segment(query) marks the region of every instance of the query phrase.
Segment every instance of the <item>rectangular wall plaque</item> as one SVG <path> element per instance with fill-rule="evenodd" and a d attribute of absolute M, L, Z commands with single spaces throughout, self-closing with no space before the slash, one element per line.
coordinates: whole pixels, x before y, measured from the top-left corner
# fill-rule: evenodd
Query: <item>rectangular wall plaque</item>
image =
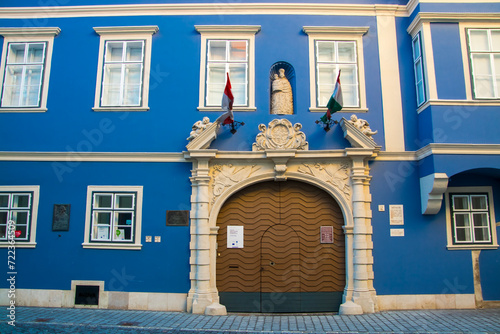
<path fill-rule="evenodd" d="M 70 204 L 54 204 L 53 214 L 52 231 L 69 231 L 70 209 Z"/>
<path fill-rule="evenodd" d="M 243 226 L 227 226 L 227 248 L 243 248 L 243 243 L 244 237 L 243 230 Z"/>
<path fill-rule="evenodd" d="M 390 225 L 404 225 L 403 205 L 389 205 L 390 223 Z"/>
<path fill-rule="evenodd" d="M 390 229 L 390 236 L 393 237 L 404 237 L 404 229 L 402 228 L 392 228 L 394 229 Z"/>
<path fill-rule="evenodd" d="M 166 214 L 166 225 L 169 226 L 188 226 L 189 224 L 189 211 L 185 210 L 168 210 Z"/>
<path fill-rule="evenodd" d="M 326 243 L 333 244 L 334 242 L 333 226 L 321 226 L 320 229 L 320 243 Z"/>

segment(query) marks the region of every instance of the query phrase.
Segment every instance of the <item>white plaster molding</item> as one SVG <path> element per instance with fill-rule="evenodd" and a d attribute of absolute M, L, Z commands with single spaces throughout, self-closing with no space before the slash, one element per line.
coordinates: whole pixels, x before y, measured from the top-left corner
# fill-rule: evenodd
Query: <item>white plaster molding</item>
<path fill-rule="evenodd" d="M 443 198 L 443 195 L 447 188 L 448 182 L 448 176 L 444 173 L 434 173 L 421 178 L 420 179 L 421 200 L 421 204 L 422 214 L 430 215 L 431 214 L 436 214 L 440 211 Z"/>
<path fill-rule="evenodd" d="M 298 168 L 298 172 L 310 175 L 322 181 L 330 184 L 337 188 L 348 200 L 351 196 L 351 188 L 349 183 L 350 169 L 350 164 L 347 160 L 337 163 L 323 163 L 319 162 L 312 164 L 304 163 Z"/>
<path fill-rule="evenodd" d="M 72 164 L 76 162 L 186 162 L 186 160 L 183 153 L 171 153 L 149 152 L 74 152 L 70 151 L 64 152 L 23 152 L 15 151 L 5 152 L 0 152 L 0 161 L 39 161 L 62 162 L 68 162 Z"/>
<path fill-rule="evenodd" d="M 348 121 L 344 118 L 341 118 L 340 124 L 344 132 L 344 137 L 351 143 L 352 147 L 359 148 L 376 148 L 376 144 L 374 140 L 370 137 L 362 133 L 361 130 L 350 121 Z"/>
<path fill-rule="evenodd" d="M 500 22 L 500 17 L 499 13 L 481 13 L 461 12 L 447 13 L 419 12 L 415 17 L 412 22 L 407 29 L 408 34 L 413 34 L 414 30 L 416 30 L 418 26 L 424 22 L 484 22 Z"/>
<path fill-rule="evenodd" d="M 309 148 L 305 134 L 301 131 L 298 131 L 303 127 L 299 122 L 292 126 L 292 123 L 287 119 L 275 119 L 270 122 L 267 127 L 263 124 L 258 125 L 261 132 L 256 137 L 256 141 L 252 146 L 252 151 L 275 150 L 291 149 L 304 150 L 308 150 Z"/>
<path fill-rule="evenodd" d="M 154 25 L 150 26 L 120 26 L 98 27 L 94 27 L 95 32 L 100 35 L 107 34 L 127 34 L 127 35 L 136 33 L 141 34 L 154 34 L 159 31 L 158 26 Z"/>
<path fill-rule="evenodd" d="M 195 25 L 196 31 L 200 33 L 222 33 L 226 34 L 237 33 L 251 33 L 255 34 L 259 32 L 262 26 L 259 25 Z"/>
<path fill-rule="evenodd" d="M 200 15 L 290 15 L 367 16 L 376 16 L 376 11 L 385 7 L 395 12 L 396 16 L 408 17 L 406 6 L 398 5 L 344 4 L 309 3 L 249 3 L 227 2 L 222 5 L 218 3 L 161 4 L 104 5 L 70 6 L 4 7 L 0 9 L 0 19 L 26 19 L 72 17 L 103 17 L 126 16 L 145 16 Z"/>
<path fill-rule="evenodd" d="M 58 27 L 16 27 L 12 28 L 0 28 L 0 35 L 7 37 L 18 37 L 39 36 L 37 37 L 44 36 L 52 36 L 52 37 L 56 36 L 60 33 L 61 29 Z"/>
<path fill-rule="evenodd" d="M 190 142 L 186 147 L 189 151 L 193 150 L 208 149 L 213 140 L 215 140 L 217 136 L 217 131 L 220 126 L 220 122 L 214 122 L 207 126 L 202 132 L 198 133 L 196 137 L 190 141 Z"/>
<path fill-rule="evenodd" d="M 304 33 L 308 34 L 347 34 L 364 35 L 368 32 L 369 28 L 368 26 L 352 27 L 354 26 L 304 26 L 303 29 Z"/>
<path fill-rule="evenodd" d="M 212 190 L 212 198 L 211 203 L 213 204 L 222 193 L 228 188 L 248 178 L 261 168 L 255 164 L 251 165 L 241 166 L 230 164 L 215 164 L 211 167 L 211 171 L 210 173 L 212 182 L 211 186 Z"/>

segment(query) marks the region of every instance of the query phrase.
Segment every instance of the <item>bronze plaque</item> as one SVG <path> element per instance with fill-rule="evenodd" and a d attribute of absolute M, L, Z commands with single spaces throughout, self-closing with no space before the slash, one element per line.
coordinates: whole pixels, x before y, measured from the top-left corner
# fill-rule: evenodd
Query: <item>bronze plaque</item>
<path fill-rule="evenodd" d="M 55 231 L 69 231 L 70 209 L 70 204 L 54 204 L 53 217 L 52 230 Z"/>
<path fill-rule="evenodd" d="M 188 226 L 189 224 L 189 211 L 185 210 L 167 210 L 166 219 L 166 225 L 169 226 Z"/>

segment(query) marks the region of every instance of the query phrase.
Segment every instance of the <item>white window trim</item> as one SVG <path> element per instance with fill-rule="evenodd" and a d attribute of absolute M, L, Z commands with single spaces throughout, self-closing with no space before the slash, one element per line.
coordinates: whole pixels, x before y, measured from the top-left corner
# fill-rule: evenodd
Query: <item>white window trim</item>
<path fill-rule="evenodd" d="M 447 249 L 452 250 L 462 250 L 467 249 L 471 250 L 484 249 L 497 249 L 498 247 L 496 229 L 493 194 L 492 188 L 488 186 L 482 187 L 449 187 L 445 193 L 446 222 L 447 238 Z M 453 230 L 450 205 L 450 195 L 456 193 L 470 194 L 481 193 L 488 193 L 488 201 L 490 216 L 490 221 L 491 237 L 492 243 L 487 245 L 481 244 L 472 244 L 462 245 L 453 243 Z"/>
<path fill-rule="evenodd" d="M 195 29 L 200 33 L 201 37 L 200 68 L 199 104 L 198 110 L 203 111 L 222 111 L 220 106 L 205 106 L 206 82 L 207 50 L 207 41 L 211 39 L 232 40 L 248 40 L 248 106 L 234 106 L 233 111 L 256 111 L 255 102 L 255 36 L 260 30 L 260 25 L 196 25 Z"/>
<path fill-rule="evenodd" d="M 355 41 L 356 45 L 358 74 L 359 96 L 359 107 L 344 107 L 340 112 L 368 112 L 366 97 L 365 78 L 363 43 L 362 37 L 368 32 L 369 27 L 345 27 L 323 26 L 304 26 L 303 30 L 309 37 L 309 59 L 310 81 L 310 106 L 309 110 L 312 112 L 321 112 L 323 113 L 327 111 L 327 107 L 318 107 L 317 102 L 316 65 L 315 46 L 316 40 L 329 41 Z"/>
<path fill-rule="evenodd" d="M 142 222 L 142 212 L 143 190 L 143 186 L 88 186 L 87 191 L 87 196 L 86 211 L 85 224 L 84 241 L 82 244 L 83 248 L 104 249 L 115 249 L 138 250 L 142 248 L 141 240 Z M 90 235 L 92 220 L 92 209 L 93 193 L 95 192 L 136 192 L 136 202 L 135 223 L 134 232 L 135 238 L 134 243 L 102 242 L 90 242 L 91 235 Z"/>
<path fill-rule="evenodd" d="M 51 68 L 51 62 L 53 49 L 54 39 L 61 31 L 59 27 L 45 27 L 41 28 L 33 27 L 27 27 L 25 28 L 0 28 L 0 33 L 4 38 L 0 70 L 0 83 L 1 91 L 3 91 L 3 85 L 8 47 L 9 43 L 43 42 L 46 43 L 44 71 L 40 96 L 40 103 L 38 107 L 0 107 L 0 113 L 19 112 L 43 112 L 47 111 L 47 101 Z"/>
<path fill-rule="evenodd" d="M 0 186 L 0 191 L 5 192 L 33 192 L 31 215 L 30 236 L 28 241 L 15 241 L 15 248 L 36 248 L 36 237 L 37 221 L 39 201 L 40 186 Z M 11 245 L 7 242 L 2 241 L 0 244 L 0 248 L 6 248 Z"/>
<path fill-rule="evenodd" d="M 99 55 L 98 62 L 96 86 L 94 105 L 93 110 L 96 111 L 149 111 L 149 86 L 151 61 L 152 35 L 159 31 L 158 26 L 130 26 L 128 27 L 94 27 L 95 32 L 100 35 Z M 124 41 L 137 40 L 145 40 L 144 53 L 144 63 L 141 104 L 140 106 L 109 106 L 101 107 L 101 97 L 103 73 L 104 59 L 106 41 L 112 40 Z"/>
<path fill-rule="evenodd" d="M 500 99 L 496 98 L 474 98 L 473 90 L 472 85 L 472 70 L 470 62 L 467 32 L 468 29 L 500 29 L 500 23 L 490 23 L 484 22 L 480 23 L 470 22 L 459 22 L 460 40 L 461 44 L 464 75 L 466 93 L 466 97 L 468 101 L 473 101 L 478 104 L 484 104 L 500 106 Z"/>

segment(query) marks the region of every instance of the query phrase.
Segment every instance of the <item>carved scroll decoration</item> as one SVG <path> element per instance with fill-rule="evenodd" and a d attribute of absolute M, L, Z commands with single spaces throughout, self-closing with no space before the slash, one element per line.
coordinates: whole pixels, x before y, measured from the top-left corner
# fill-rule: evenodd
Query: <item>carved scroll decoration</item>
<path fill-rule="evenodd" d="M 248 178 L 255 172 L 262 167 L 254 165 L 248 166 L 235 166 L 231 164 L 223 165 L 225 164 L 217 164 L 212 167 L 212 171 L 211 173 L 213 182 L 212 187 L 213 198 L 211 203 L 213 204 L 216 200 L 225 190 L 227 188 Z"/>
<path fill-rule="evenodd" d="M 320 163 L 310 164 L 303 163 L 298 169 L 298 172 L 313 176 L 321 181 L 326 182 L 332 185 L 338 189 L 349 199 L 351 195 L 351 188 L 349 184 L 350 164 L 344 161 L 337 164 L 324 164 Z"/>
<path fill-rule="evenodd" d="M 273 150 L 287 149 L 308 150 L 308 143 L 305 134 L 301 131 L 298 131 L 303 127 L 299 122 L 292 126 L 292 123 L 286 119 L 275 119 L 269 123 L 267 128 L 264 124 L 260 124 L 258 128 L 261 132 L 256 137 L 256 141 L 253 145 L 251 150 L 255 151 Z"/>

